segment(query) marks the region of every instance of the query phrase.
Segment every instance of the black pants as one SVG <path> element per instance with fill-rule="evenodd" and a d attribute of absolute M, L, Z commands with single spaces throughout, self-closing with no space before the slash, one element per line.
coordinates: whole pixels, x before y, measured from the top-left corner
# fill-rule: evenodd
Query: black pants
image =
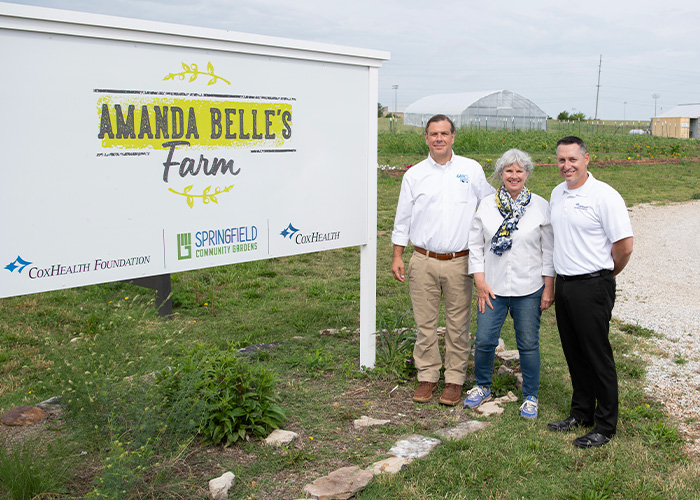
<path fill-rule="evenodd" d="M 570 415 L 578 420 L 586 422 L 596 421 L 594 431 L 609 436 L 615 433 L 618 417 L 618 388 L 616 368 L 612 350 L 609 340 L 609 326 L 615 298 L 615 279 L 609 275 L 580 280 L 565 280 L 557 276 L 555 294 L 556 318 L 563 350 L 568 366 L 573 388 Z"/>

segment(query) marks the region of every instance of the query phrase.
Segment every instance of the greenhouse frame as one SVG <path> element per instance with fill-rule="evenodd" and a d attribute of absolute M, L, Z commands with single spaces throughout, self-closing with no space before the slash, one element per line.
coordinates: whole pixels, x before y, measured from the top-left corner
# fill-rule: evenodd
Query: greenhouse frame
<path fill-rule="evenodd" d="M 488 129 L 523 130 L 547 130 L 547 114 L 532 101 L 520 95 L 508 90 L 487 91 L 446 94 L 438 94 L 422 98 L 408 106 L 404 113 L 404 125 L 424 127 L 429 118 L 437 114 L 443 114 L 449 117 L 458 128 L 467 127 Z"/>

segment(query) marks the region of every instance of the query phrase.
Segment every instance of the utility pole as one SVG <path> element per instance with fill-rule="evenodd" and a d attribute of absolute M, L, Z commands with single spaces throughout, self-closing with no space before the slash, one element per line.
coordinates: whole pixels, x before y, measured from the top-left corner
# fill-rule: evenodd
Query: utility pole
<path fill-rule="evenodd" d="M 598 118 L 598 106 L 600 87 L 600 82 L 602 63 L 602 54 L 600 55 L 599 68 L 598 80 L 597 89 L 596 100 L 595 115 L 594 119 L 597 120 Z"/>
<path fill-rule="evenodd" d="M 661 95 L 657 93 L 653 93 L 652 96 L 655 102 L 655 110 L 654 117 L 658 116 L 657 115 L 657 101 L 660 96 Z"/>

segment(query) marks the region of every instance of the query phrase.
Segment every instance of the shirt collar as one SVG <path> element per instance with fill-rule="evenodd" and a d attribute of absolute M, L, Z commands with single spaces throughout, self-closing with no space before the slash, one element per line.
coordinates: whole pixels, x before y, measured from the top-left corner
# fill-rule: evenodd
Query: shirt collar
<path fill-rule="evenodd" d="M 583 185 L 578 188 L 574 189 L 569 189 L 568 184 L 564 181 L 564 192 L 566 193 L 584 196 L 586 196 L 591 189 L 593 184 L 597 181 L 591 172 L 587 170 L 588 176 L 586 180 Z"/>
<path fill-rule="evenodd" d="M 432 166 L 440 168 L 445 168 L 449 167 L 452 163 L 455 156 L 453 149 L 451 152 L 451 157 L 449 161 L 444 165 L 442 165 L 438 163 L 434 160 L 430 154 L 429 153 L 428 160 L 429 162 Z"/>

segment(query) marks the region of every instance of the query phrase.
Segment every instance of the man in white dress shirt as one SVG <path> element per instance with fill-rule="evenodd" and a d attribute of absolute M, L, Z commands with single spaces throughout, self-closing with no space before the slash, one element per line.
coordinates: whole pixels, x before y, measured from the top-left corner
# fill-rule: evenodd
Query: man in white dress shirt
<path fill-rule="evenodd" d="M 397 209 L 392 239 L 394 246 L 392 272 L 397 280 L 405 282 L 403 252 L 410 240 L 414 248 L 408 267 L 409 288 L 418 332 L 413 355 L 419 384 L 412 399 L 417 402 L 431 401 L 440 376 L 440 370 L 443 365 L 438 345 L 437 328 L 441 299 L 444 300 L 446 320 L 444 373 L 445 387 L 440 398 L 441 404 L 456 405 L 461 399 L 470 348 L 469 330 L 473 282 L 468 271 L 468 233 L 480 199 L 496 191 L 487 181 L 482 168 L 476 161 L 455 155 L 452 150 L 455 134 L 455 125 L 446 115 L 435 115 L 428 121 L 425 131 L 425 139 L 430 151 L 428 158 L 412 167 L 404 174 Z"/>
<path fill-rule="evenodd" d="M 554 233 L 554 266 L 557 274 L 555 288 L 556 317 L 562 346 L 570 373 L 573 391 L 569 416 L 564 420 L 547 424 L 552 431 L 566 431 L 581 426 L 595 426 L 591 431 L 574 440 L 574 445 L 581 448 L 597 447 L 606 444 L 615 435 L 618 416 L 618 381 L 613 353 L 609 340 L 609 324 L 615 299 L 615 276 L 624 269 L 631 255 L 633 247 L 633 233 L 625 202 L 617 191 L 607 184 L 596 179 L 587 169 L 589 158 L 585 144 L 579 137 L 569 136 L 558 141 L 556 151 L 558 170 L 565 181 L 553 189 L 550 201 L 551 221 Z"/>

